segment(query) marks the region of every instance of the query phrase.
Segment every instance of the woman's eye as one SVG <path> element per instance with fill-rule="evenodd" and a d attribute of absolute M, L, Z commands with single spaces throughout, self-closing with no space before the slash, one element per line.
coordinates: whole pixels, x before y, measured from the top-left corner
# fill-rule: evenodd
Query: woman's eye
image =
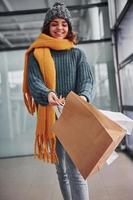
<path fill-rule="evenodd" d="M 51 24 L 51 26 L 57 26 L 57 24 L 53 24 L 55 23 Z"/>
<path fill-rule="evenodd" d="M 66 23 L 61 26 L 66 27 L 67 27 L 67 24 Z"/>

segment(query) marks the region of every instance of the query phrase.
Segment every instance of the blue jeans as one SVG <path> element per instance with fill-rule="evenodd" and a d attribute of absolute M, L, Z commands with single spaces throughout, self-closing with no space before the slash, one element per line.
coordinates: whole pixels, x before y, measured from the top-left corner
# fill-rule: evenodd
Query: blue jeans
<path fill-rule="evenodd" d="M 89 200 L 88 187 L 86 179 L 85 181 L 84 179 L 77 168 L 76 168 L 71 159 L 61 144 L 57 138 L 57 140 L 56 151 L 58 156 L 59 162 L 56 166 L 57 173 L 60 187 L 64 200 Z"/>

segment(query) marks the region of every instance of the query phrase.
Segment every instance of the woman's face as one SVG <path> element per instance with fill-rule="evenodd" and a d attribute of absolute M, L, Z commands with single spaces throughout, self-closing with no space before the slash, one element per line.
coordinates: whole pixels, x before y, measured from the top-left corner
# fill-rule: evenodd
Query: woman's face
<path fill-rule="evenodd" d="M 62 39 L 66 38 L 66 37 L 68 33 L 68 28 L 69 30 L 68 23 L 67 24 L 66 20 L 59 18 L 55 18 L 54 20 L 50 22 L 50 36 L 51 36 L 57 39 Z"/>

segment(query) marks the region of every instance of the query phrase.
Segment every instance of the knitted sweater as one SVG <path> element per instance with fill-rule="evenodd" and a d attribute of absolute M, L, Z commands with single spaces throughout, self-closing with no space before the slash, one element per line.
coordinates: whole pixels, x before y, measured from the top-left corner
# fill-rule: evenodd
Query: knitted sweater
<path fill-rule="evenodd" d="M 82 95 L 86 97 L 88 101 L 90 101 L 92 96 L 94 81 L 90 66 L 89 65 L 86 60 L 86 58 L 84 52 L 77 48 L 73 48 L 69 50 L 52 50 L 51 48 L 51 54 L 53 58 L 55 63 L 56 73 L 56 91 L 55 91 L 58 97 L 63 96 L 61 97 L 66 97 L 69 92 L 72 91 L 79 95 Z M 29 86 L 31 94 L 33 97 L 36 104 L 40 104 L 45 106 L 48 105 L 48 95 L 51 90 L 50 89 L 46 87 L 45 82 L 43 79 L 39 66 L 33 54 L 34 53 L 30 53 L 28 70 L 28 74 Z"/>

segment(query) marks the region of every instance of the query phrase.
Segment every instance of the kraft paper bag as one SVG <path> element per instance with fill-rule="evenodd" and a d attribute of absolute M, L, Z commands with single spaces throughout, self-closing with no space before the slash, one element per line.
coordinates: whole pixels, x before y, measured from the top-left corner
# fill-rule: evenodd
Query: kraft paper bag
<path fill-rule="evenodd" d="M 79 170 L 82 175 L 85 179 L 90 175 L 99 170 L 100 170 L 105 163 L 108 158 L 120 142 L 124 136 L 127 131 L 114 122 L 107 117 L 95 107 L 89 103 L 82 100 L 79 96 L 72 92 L 70 92 L 66 98 L 66 102 L 61 115 L 59 119 L 55 123 L 53 127 L 53 131 L 56 135 L 69 155 L 76 166 Z"/>

